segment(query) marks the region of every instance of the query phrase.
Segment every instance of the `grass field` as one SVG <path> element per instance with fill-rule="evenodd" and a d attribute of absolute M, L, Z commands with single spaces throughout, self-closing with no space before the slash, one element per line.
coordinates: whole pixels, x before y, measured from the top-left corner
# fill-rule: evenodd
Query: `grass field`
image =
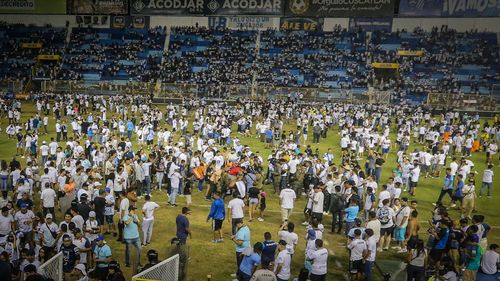
<path fill-rule="evenodd" d="M 209 241 L 212 239 L 211 224 L 205 221 L 209 210 L 209 202 L 204 201 L 202 192 L 194 191 L 192 208 L 193 212 L 189 217 L 193 234 L 193 239 L 188 241 L 190 258 L 188 266 L 188 280 L 197 281 L 206 280 L 207 274 L 212 274 L 212 280 L 231 280 L 230 276 L 235 270 L 234 245 L 230 240 L 230 223 L 226 222 L 223 228 L 226 234 L 224 243 L 214 244 Z M 152 200 L 158 203 L 161 207 L 156 213 L 156 219 L 152 243 L 147 248 L 143 248 L 142 264 L 146 263 L 146 252 L 150 249 L 155 249 L 159 251 L 161 259 L 165 258 L 165 254 L 171 238 L 175 236 L 175 218 L 180 211 L 184 198 L 178 197 L 179 208 L 172 208 L 167 205 L 167 198 L 165 192 L 154 191 Z M 344 244 L 346 240 L 343 236 L 329 233 L 331 216 L 325 216 L 324 221 L 326 231 L 324 237 L 330 251 L 328 280 L 343 280 L 347 272 L 347 263 L 348 259 Z M 425 222 L 430 218 L 432 207 L 431 203 L 437 199 L 443 179 L 428 179 L 421 177 L 417 191 L 416 199 L 419 203 L 419 215 L 422 222 L 422 235 L 425 236 L 427 226 Z M 248 223 L 252 234 L 252 243 L 263 240 L 263 232 L 270 231 L 276 239 L 280 220 L 278 200 L 272 192 L 268 192 L 268 206 L 264 223 L 256 221 Z M 494 184 L 494 197 L 490 199 L 485 197 L 477 199 L 476 204 L 478 213 L 486 216 L 487 222 L 494 227 L 489 235 L 489 242 L 500 243 L 500 215 L 497 208 L 500 202 L 497 192 L 500 185 Z M 296 203 L 295 212 L 291 217 L 291 221 L 295 222 L 297 226 L 295 231 L 299 236 L 299 244 L 294 255 L 292 269 L 294 277 L 302 266 L 304 259 L 305 239 L 305 228 L 299 225 L 304 219 L 301 211 L 305 204 L 305 199 L 299 199 Z M 401 265 L 403 255 L 388 251 L 380 254 L 376 259 L 383 269 L 394 273 L 395 280 L 402 280 L 404 276 Z M 9 140 L 4 131 L 8 121 L 5 117 L 0 122 L 1 131 L 0 136 L 0 158 L 9 161 L 15 154 L 15 140 Z M 338 164 L 340 154 L 338 128 L 328 131 L 328 138 L 322 139 L 320 145 L 312 145 L 313 151 L 317 146 L 322 154 L 329 148 L 333 149 Z M 270 152 L 258 139 L 238 136 L 243 144 L 248 144 L 254 152 L 259 151 L 265 159 Z M 111 237 L 107 237 L 107 242 L 111 246 L 114 258 L 124 266 L 124 246 Z M 478 172 L 476 179 L 479 186 L 483 171 L 485 167 L 485 156 L 482 151 L 471 156 Z M 396 167 L 396 155 L 393 149 L 384 167 L 381 179 L 381 184 L 385 182 L 390 175 L 390 171 Z M 33 104 L 23 103 L 22 116 L 23 121 L 34 115 L 35 110 Z M 40 136 L 39 145 L 43 139 L 49 141 L 51 136 L 55 136 L 53 116 L 50 116 L 49 135 Z M 128 281 L 132 275 L 130 268 L 123 268 Z M 500 174 L 498 159 L 494 169 L 497 179 Z M 453 210 L 449 212 L 454 219 L 460 217 L 458 211 Z M 286 129 L 292 129 L 294 122 L 286 123 Z M 421 146 L 412 144 L 410 151 Z M 272 186 L 265 186 L 264 190 L 271 191 Z M 375 272 L 375 279 L 381 279 L 380 275 Z M 143 201 L 139 200 L 138 208 L 142 207 Z M 59 213 L 57 218 L 62 218 Z"/>

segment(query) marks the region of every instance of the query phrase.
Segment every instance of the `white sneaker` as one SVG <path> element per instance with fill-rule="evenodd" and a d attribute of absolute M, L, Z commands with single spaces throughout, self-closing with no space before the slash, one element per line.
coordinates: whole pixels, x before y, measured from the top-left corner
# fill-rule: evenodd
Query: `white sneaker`
<path fill-rule="evenodd" d="M 397 250 L 401 250 L 401 247 L 399 246 L 393 246 L 395 247 L 391 247 L 391 249 Z"/>
<path fill-rule="evenodd" d="M 302 225 L 306 226 L 310 224 L 308 222 L 304 222 L 303 221 Z"/>
<path fill-rule="evenodd" d="M 264 220 L 264 219 L 260 217 L 256 219 L 260 222 L 263 222 Z"/>
<path fill-rule="evenodd" d="M 407 253 L 407 249 L 402 249 L 397 252 L 398 253 Z"/>

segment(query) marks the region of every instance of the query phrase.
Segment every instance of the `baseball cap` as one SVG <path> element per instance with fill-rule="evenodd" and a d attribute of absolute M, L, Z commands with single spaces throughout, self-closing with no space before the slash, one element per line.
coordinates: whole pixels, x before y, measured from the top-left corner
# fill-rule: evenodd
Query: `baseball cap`
<path fill-rule="evenodd" d="M 108 187 L 106 187 L 105 190 L 105 192 L 109 192 L 108 193 L 112 190 Z"/>
<path fill-rule="evenodd" d="M 45 218 L 48 219 L 53 219 L 53 217 L 51 213 L 48 213 Z"/>
<path fill-rule="evenodd" d="M 9 210 L 9 208 L 5 206 L 6 207 L 2 207 L 1 212 L 8 212 Z"/>
<path fill-rule="evenodd" d="M 89 213 L 89 217 L 96 217 L 96 215 L 95 211 L 90 211 Z"/>
<path fill-rule="evenodd" d="M 102 235 L 98 235 L 95 240 L 96 241 L 103 241 L 104 240 L 104 236 Z"/>
<path fill-rule="evenodd" d="M 85 265 L 82 264 L 78 264 L 74 266 L 74 268 L 80 270 L 84 276 L 88 275 L 86 273 Z"/>
<path fill-rule="evenodd" d="M 129 212 L 130 210 L 134 210 L 138 209 L 134 206 L 132 205 L 128 207 Z"/>
<path fill-rule="evenodd" d="M 187 207 L 183 207 L 182 209 L 182 213 L 185 214 L 191 213 L 191 210 Z"/>
<path fill-rule="evenodd" d="M 63 241 L 72 240 L 70 236 L 68 235 L 64 235 L 63 237 Z"/>
<path fill-rule="evenodd" d="M 316 238 L 316 233 L 314 229 L 310 229 L 307 231 L 308 239 L 313 240 L 317 239 Z"/>
<path fill-rule="evenodd" d="M 24 203 L 22 203 L 21 206 L 21 208 L 28 208 L 28 204 Z"/>

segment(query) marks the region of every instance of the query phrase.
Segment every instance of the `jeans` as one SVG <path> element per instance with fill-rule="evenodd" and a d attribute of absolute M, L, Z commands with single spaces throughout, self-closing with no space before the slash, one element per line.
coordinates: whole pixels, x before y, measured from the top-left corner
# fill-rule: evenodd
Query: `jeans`
<path fill-rule="evenodd" d="M 345 235 L 347 236 L 349 232 L 355 225 L 355 221 L 351 222 L 347 222 L 346 220 L 346 224 Z"/>
<path fill-rule="evenodd" d="M 364 275 L 365 281 L 371 281 L 372 279 L 372 270 L 374 262 L 375 261 L 365 261 Z"/>
<path fill-rule="evenodd" d="M 144 182 L 145 193 L 149 195 L 151 194 L 151 180 L 150 176 L 145 176 L 145 178 L 143 182 Z"/>
<path fill-rule="evenodd" d="M 144 244 L 152 242 L 151 241 L 153 231 L 154 219 L 147 219 L 143 220 L 142 228 L 143 232 L 143 242 Z"/>
<path fill-rule="evenodd" d="M 331 231 L 334 232 L 335 232 L 335 226 L 339 225 L 338 226 L 338 228 L 337 232 L 340 233 L 342 228 L 343 220 L 343 212 L 340 210 L 339 210 L 332 213 L 332 227 Z"/>
<path fill-rule="evenodd" d="M 484 188 L 486 187 L 488 191 L 487 196 L 491 196 L 492 183 L 490 183 L 482 182 L 482 183 L 479 195 L 482 196 Z"/>
<path fill-rule="evenodd" d="M 284 189 L 288 184 L 288 177 L 286 176 L 281 176 L 280 181 L 280 191 Z"/>
<path fill-rule="evenodd" d="M 381 174 L 382 168 L 380 167 L 376 167 L 374 173 L 375 180 L 378 184 L 381 176 Z"/>
<path fill-rule="evenodd" d="M 172 187 L 169 200 L 169 203 L 173 205 L 176 201 L 176 197 L 178 193 L 178 188 L 176 188 Z"/>
<path fill-rule="evenodd" d="M 127 131 L 127 137 L 128 139 L 132 139 L 132 132 L 134 131 Z"/>
<path fill-rule="evenodd" d="M 45 165 L 46 162 L 47 164 L 48 159 L 48 155 L 42 155 L 42 163 L 41 164 Z"/>
<path fill-rule="evenodd" d="M 162 172 L 157 172 L 156 175 L 156 179 L 158 186 L 158 188 L 160 191 L 163 183 L 164 173 Z"/>
<path fill-rule="evenodd" d="M 125 249 L 125 262 L 127 265 L 130 264 L 130 245 L 134 246 L 136 250 L 136 253 L 137 265 L 140 265 L 141 244 L 140 238 L 138 237 L 136 238 L 128 239 L 124 239 L 126 248 Z"/>

